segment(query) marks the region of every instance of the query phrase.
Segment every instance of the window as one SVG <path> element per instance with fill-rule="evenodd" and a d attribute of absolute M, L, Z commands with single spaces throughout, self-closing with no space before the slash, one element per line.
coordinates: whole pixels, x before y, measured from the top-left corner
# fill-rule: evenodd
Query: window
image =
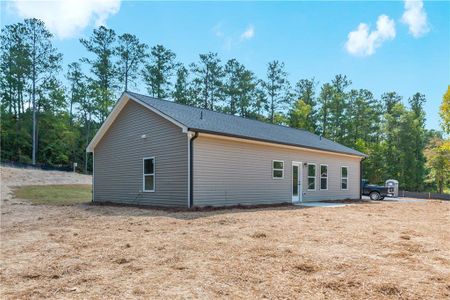
<path fill-rule="evenodd" d="M 284 161 L 280 161 L 274 160 L 273 163 L 273 179 L 282 179 L 284 176 Z"/>
<path fill-rule="evenodd" d="M 143 161 L 143 191 L 146 192 L 154 192 L 155 190 L 155 161 L 154 157 L 150 158 L 144 158 Z"/>
<path fill-rule="evenodd" d="M 323 190 L 327 190 L 328 188 L 328 166 L 326 165 L 321 165 L 320 168 L 320 189 Z"/>
<path fill-rule="evenodd" d="M 341 189 L 343 190 L 347 190 L 348 188 L 348 167 L 344 166 L 342 167 L 341 168 Z"/>
<path fill-rule="evenodd" d="M 315 190 L 316 188 L 316 165 L 314 164 L 308 164 L 308 190 Z"/>

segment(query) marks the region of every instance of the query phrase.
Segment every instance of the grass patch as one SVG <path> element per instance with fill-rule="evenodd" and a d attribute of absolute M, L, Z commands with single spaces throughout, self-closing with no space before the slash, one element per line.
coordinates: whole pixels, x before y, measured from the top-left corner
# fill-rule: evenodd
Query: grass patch
<path fill-rule="evenodd" d="M 17 198 L 29 200 L 34 204 L 45 205 L 70 205 L 79 203 L 83 203 L 91 201 L 92 195 L 92 185 L 85 185 L 79 184 L 77 185 L 52 185 L 30 186 L 25 186 L 17 187 L 14 191 L 14 196 Z"/>

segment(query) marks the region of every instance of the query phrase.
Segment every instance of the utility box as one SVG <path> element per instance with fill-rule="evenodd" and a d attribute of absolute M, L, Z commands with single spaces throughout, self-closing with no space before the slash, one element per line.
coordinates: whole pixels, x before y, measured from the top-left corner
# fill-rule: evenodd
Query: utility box
<path fill-rule="evenodd" d="M 392 197 L 398 197 L 399 188 L 399 184 L 397 180 L 391 179 L 387 180 L 386 179 L 385 185 L 388 189 L 388 195 Z"/>

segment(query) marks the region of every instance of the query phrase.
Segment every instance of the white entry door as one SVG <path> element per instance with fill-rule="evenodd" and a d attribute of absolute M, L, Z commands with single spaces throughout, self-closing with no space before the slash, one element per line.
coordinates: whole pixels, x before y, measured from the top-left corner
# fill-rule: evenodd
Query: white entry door
<path fill-rule="evenodd" d="M 302 198 L 303 194 L 302 190 L 302 177 L 303 179 L 302 172 L 302 163 L 300 162 L 292 162 L 292 182 L 291 186 L 292 194 L 292 202 L 295 203 L 302 202 Z"/>

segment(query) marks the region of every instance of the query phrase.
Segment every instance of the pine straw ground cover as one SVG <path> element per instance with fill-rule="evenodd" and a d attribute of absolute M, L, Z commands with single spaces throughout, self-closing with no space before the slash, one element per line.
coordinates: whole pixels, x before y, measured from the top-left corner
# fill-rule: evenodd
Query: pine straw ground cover
<path fill-rule="evenodd" d="M 396 203 L 360 204 L 339 208 L 311 208 L 297 209 L 290 207 L 249 210 L 240 209 L 206 212 L 169 212 L 122 207 L 74 206 L 70 207 L 18 206 L 22 209 L 32 209 L 33 213 L 27 221 L 7 220 L 12 214 L 2 216 L 1 274 L 2 298 L 265 298 L 314 298 L 318 299 L 355 298 L 377 299 L 382 298 L 450 298 L 450 221 L 450 202 L 432 202 L 424 203 Z"/>
<path fill-rule="evenodd" d="M 54 206 L 2 203 L 0 285 L 2 299 L 19 298 L 110 298 L 114 299 L 133 298 L 246 298 L 336 299 L 340 298 L 389 299 L 449 299 L 450 292 L 450 202 L 430 201 L 415 203 L 363 203 L 337 208 L 299 208 L 289 207 L 188 212 L 175 212 L 135 208 L 82 205 L 68 206 Z"/>

